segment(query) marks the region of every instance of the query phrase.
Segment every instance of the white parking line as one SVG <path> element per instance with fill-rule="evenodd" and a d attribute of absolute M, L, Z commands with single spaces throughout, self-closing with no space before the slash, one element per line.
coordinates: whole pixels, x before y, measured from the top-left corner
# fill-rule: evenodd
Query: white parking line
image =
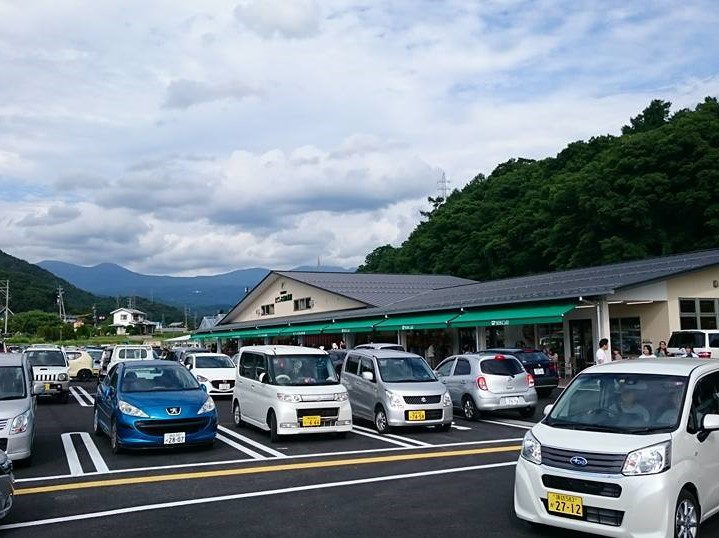
<path fill-rule="evenodd" d="M 463 431 L 468 431 L 473 429 L 471 427 L 461 426 L 457 425 L 454 421 L 452 424 L 452 428 Z"/>
<path fill-rule="evenodd" d="M 70 385 L 69 389 L 72 395 L 82 407 L 90 407 L 94 404 L 88 404 L 83 398 L 78 391 L 76 387 Z"/>
<path fill-rule="evenodd" d="M 276 457 L 281 458 L 287 457 L 285 456 L 287 455 L 264 445 L 247 437 L 242 435 L 237 432 L 223 426 L 218 425 L 218 430 L 228 435 L 232 436 L 241 441 L 254 447 L 264 451 Z"/>
<path fill-rule="evenodd" d="M 71 476 L 78 476 L 84 474 L 75 448 L 71 438 L 72 433 L 62 433 L 61 438 L 66 455 L 70 471 Z"/>
<path fill-rule="evenodd" d="M 412 445 L 389 438 L 388 437 L 370 433 L 360 430 L 358 426 L 354 425 L 352 432 L 358 435 L 367 437 L 386 442 L 392 444 L 400 446 L 404 448 L 421 448 L 416 445 Z"/>
<path fill-rule="evenodd" d="M 262 460 L 267 459 L 267 457 L 237 443 L 224 436 L 217 434 L 215 438 L 242 452 L 252 457 L 252 458 Z"/>
<path fill-rule="evenodd" d="M 530 429 L 536 424 L 527 422 L 517 421 L 512 421 L 510 418 L 505 421 L 501 421 L 491 420 L 482 419 L 481 422 L 512 427 L 524 429 Z"/>
<path fill-rule="evenodd" d="M 70 476 L 78 476 L 87 474 L 108 473 L 109 469 L 88 432 L 69 432 L 61 434 L 61 438 L 66 454 L 70 471 Z M 78 454 L 72 441 L 72 435 L 79 435 L 82 440 L 95 467 L 96 471 L 88 473 L 84 472 L 80 463 Z"/>
<path fill-rule="evenodd" d="M 428 447 L 393 447 L 370 449 L 291 455 L 286 455 L 286 458 L 291 460 L 298 459 L 318 458 L 359 454 L 364 455 L 372 453 L 395 452 L 410 450 L 425 450 L 429 448 L 449 448 L 463 446 L 512 443 L 522 442 L 522 438 L 498 439 L 439 444 Z M 109 470 L 107 474 L 117 474 L 176 469 L 187 469 L 216 466 L 241 464 L 255 461 L 254 459 L 246 458 L 241 459 L 209 461 L 160 466 L 139 467 Z M 73 476 L 66 473 L 66 475 L 59 475 L 25 478 L 16 478 L 14 483 L 22 483 L 48 481 L 67 479 Z M 91 472 L 84 475 L 100 474 L 95 472 Z"/>
<path fill-rule="evenodd" d="M 434 446 L 429 443 L 398 435 L 394 434 L 385 434 L 382 438 L 386 437 L 391 438 L 409 445 L 422 446 Z M 354 428 L 367 433 L 377 434 L 377 432 L 368 428 L 354 424 Z"/>
<path fill-rule="evenodd" d="M 39 526 L 107 517 L 111 516 L 188 506 L 198 505 L 250 498 L 264 497 L 276 495 L 306 491 L 311 491 L 350 486 L 443 475 L 505 467 L 516 466 L 516 461 L 508 462 L 451 468 L 411 473 L 323 483 L 227 495 L 187 500 L 135 506 L 117 509 L 30 521 L 4 525 L 0 525 L 0 530 L 6 530 Z"/>
<path fill-rule="evenodd" d="M 94 405 L 96 399 L 81 386 L 76 386 L 77 390 L 83 395 L 84 395 L 91 404 L 92 405 Z"/>

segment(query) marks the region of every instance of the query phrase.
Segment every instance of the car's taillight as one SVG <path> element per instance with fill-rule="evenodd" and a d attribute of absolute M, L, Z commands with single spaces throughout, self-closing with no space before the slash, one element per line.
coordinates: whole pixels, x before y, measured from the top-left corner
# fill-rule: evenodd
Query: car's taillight
<path fill-rule="evenodd" d="M 711 358 L 711 352 L 698 352 L 698 357 L 700 358 L 707 359 Z"/>
<path fill-rule="evenodd" d="M 496 360 L 505 360 L 505 356 L 501 354 L 496 354 L 494 358 Z"/>
<path fill-rule="evenodd" d="M 527 374 L 528 383 L 530 388 L 534 387 L 535 385 L 535 383 L 533 375 L 529 374 Z"/>
<path fill-rule="evenodd" d="M 485 378 L 481 376 L 477 377 L 476 382 L 478 389 L 485 391 L 489 390 L 488 389 Z"/>

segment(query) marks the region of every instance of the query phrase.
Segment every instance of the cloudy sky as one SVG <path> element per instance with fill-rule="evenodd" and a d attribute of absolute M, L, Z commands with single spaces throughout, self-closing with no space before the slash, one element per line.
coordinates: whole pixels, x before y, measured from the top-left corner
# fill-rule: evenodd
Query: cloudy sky
<path fill-rule="evenodd" d="M 305 264 L 357 266 L 373 248 L 388 243 L 399 245 L 416 225 L 444 170 L 455 189 L 513 156 L 540 158 L 556 154 L 566 143 L 600 134 L 615 133 L 655 97 L 671 101 L 675 108 L 692 107 L 707 95 L 719 95 L 719 13 L 713 0 L 652 1 L 466 0 L 121 0 L 0 0 L 0 250 L 32 262 L 53 259 L 84 265 L 113 262 L 143 273 L 184 275 L 213 274 L 253 266 L 283 269 Z"/>

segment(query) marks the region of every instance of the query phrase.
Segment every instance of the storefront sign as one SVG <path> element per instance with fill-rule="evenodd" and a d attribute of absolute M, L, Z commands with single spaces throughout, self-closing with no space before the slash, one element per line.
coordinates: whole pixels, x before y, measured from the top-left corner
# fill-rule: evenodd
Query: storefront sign
<path fill-rule="evenodd" d="M 490 323 L 491 326 L 500 326 L 509 325 L 509 320 L 491 320 Z"/>
<path fill-rule="evenodd" d="M 283 302 L 292 301 L 293 297 L 294 296 L 290 293 L 286 294 L 283 294 L 275 298 L 275 303 L 279 303 Z"/>

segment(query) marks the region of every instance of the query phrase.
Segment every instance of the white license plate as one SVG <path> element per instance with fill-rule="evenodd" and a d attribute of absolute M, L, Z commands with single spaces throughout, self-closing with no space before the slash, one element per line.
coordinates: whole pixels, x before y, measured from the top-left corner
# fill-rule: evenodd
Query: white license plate
<path fill-rule="evenodd" d="M 505 405 L 517 405 L 525 402 L 523 397 L 505 397 L 507 398 L 502 398 L 502 404 Z"/>
<path fill-rule="evenodd" d="M 544 375 L 544 369 L 542 368 L 535 368 L 534 370 L 534 374 L 537 375 Z"/>
<path fill-rule="evenodd" d="M 185 443 L 185 432 L 179 432 L 175 433 L 168 433 L 164 434 L 164 445 L 180 444 Z"/>
<path fill-rule="evenodd" d="M 228 383 L 220 383 L 219 386 L 219 390 L 225 391 L 230 389 L 230 384 Z"/>

